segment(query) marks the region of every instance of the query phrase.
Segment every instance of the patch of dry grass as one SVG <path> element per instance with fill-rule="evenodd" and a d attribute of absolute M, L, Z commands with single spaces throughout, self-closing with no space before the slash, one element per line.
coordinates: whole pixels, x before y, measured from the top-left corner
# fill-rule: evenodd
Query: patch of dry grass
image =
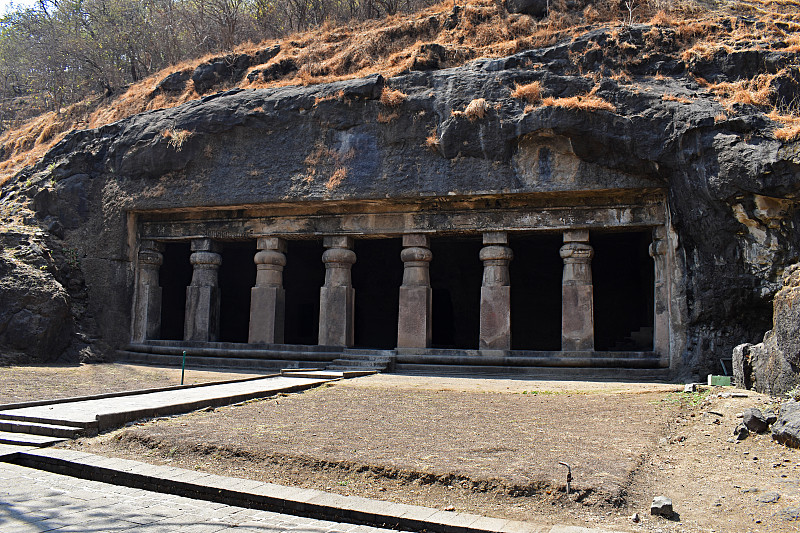
<path fill-rule="evenodd" d="M 589 93 L 590 94 L 571 96 L 573 97 L 559 98 L 547 97 L 542 100 L 542 106 L 560 107 L 570 109 L 576 109 L 586 111 L 603 111 L 616 112 L 616 107 L 611 103 L 596 95 Z"/>
<path fill-rule="evenodd" d="M 792 142 L 800 140 L 800 114 L 795 113 L 793 114 L 782 113 L 778 110 L 774 110 L 767 116 L 772 120 L 783 125 L 783 126 L 776 128 L 773 133 L 775 138 L 784 142 Z"/>
<path fill-rule="evenodd" d="M 531 104 L 535 105 L 541 102 L 542 98 L 542 91 L 541 84 L 538 80 L 530 83 L 522 85 L 516 84 L 514 89 L 511 93 L 511 97 L 524 100 Z"/>
<path fill-rule="evenodd" d="M 389 88 L 390 87 L 384 87 L 382 90 L 380 100 L 381 104 L 388 107 L 396 107 L 400 105 L 407 99 L 407 95 L 401 91 Z"/>

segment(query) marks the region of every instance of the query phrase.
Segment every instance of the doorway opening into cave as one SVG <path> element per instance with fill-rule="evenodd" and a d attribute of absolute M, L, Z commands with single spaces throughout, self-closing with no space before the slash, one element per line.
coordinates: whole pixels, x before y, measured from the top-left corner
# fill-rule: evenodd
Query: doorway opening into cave
<path fill-rule="evenodd" d="M 241 242 L 224 242 L 221 253 L 222 259 L 218 274 L 220 299 L 220 328 L 219 341 L 226 342 L 247 343 L 249 331 L 250 305 L 251 288 L 255 285 L 256 275 L 256 266 L 254 262 L 254 257 L 257 251 L 255 239 Z"/>
<path fill-rule="evenodd" d="M 654 291 L 654 265 L 649 253 L 649 246 L 652 241 L 652 231 L 648 229 L 634 232 L 591 232 L 590 242 L 594 249 L 594 257 L 592 261 L 592 271 L 594 295 L 595 351 L 653 351 Z"/>
<path fill-rule="evenodd" d="M 283 272 L 283 280 L 285 292 L 285 316 L 284 343 L 300 345 L 316 345 L 318 341 L 320 291 L 325 279 L 325 269 L 322 259 L 324 248 L 321 240 L 287 240 L 286 265 Z"/>
<path fill-rule="evenodd" d="M 397 336 L 399 305 L 399 288 L 402 283 L 403 273 L 403 264 L 400 258 L 402 247 L 401 238 L 390 239 L 363 239 L 354 241 L 354 251 L 356 255 L 356 262 L 352 268 L 352 278 L 355 291 L 354 322 L 354 346 L 358 348 L 393 349 L 397 344 Z"/>
<path fill-rule="evenodd" d="M 510 235 L 509 245 L 514 255 L 509 267 L 511 291 L 511 337 L 512 349 L 519 350 L 559 351 L 561 347 L 561 291 L 563 263 L 559 253 L 564 237 L 560 233 L 539 233 L 527 235 Z"/>
<path fill-rule="evenodd" d="M 431 250 L 433 258 L 430 264 L 430 272 L 432 292 L 432 347 L 454 349 L 477 349 L 479 341 L 480 313 L 480 289 L 482 280 L 483 266 L 479 256 L 482 245 L 481 236 L 474 237 L 444 237 L 431 239 Z"/>
<path fill-rule="evenodd" d="M 159 270 L 159 281 L 162 288 L 161 317 L 161 329 L 160 340 L 183 340 L 186 300 L 186 291 L 191 282 L 193 271 L 190 261 L 191 251 L 189 242 L 165 243 L 163 254 L 163 262 Z"/>

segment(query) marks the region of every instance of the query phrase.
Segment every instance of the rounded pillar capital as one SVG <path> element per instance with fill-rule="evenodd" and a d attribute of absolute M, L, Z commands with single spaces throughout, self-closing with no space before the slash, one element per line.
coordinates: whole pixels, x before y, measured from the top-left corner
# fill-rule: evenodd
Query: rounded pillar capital
<path fill-rule="evenodd" d="M 490 261 L 499 261 L 508 262 L 513 259 L 513 252 L 510 247 L 498 245 L 489 245 L 482 248 L 479 253 L 480 260 L 485 262 Z"/>
<path fill-rule="evenodd" d="M 138 254 L 138 259 L 140 264 L 145 268 L 156 268 L 160 267 L 163 263 L 163 254 L 155 250 L 151 249 L 142 249 Z"/>
<path fill-rule="evenodd" d="M 326 268 L 348 268 L 356 262 L 356 255 L 354 251 L 344 248 L 329 248 L 322 254 L 322 260 L 325 264 Z"/>
<path fill-rule="evenodd" d="M 583 243 L 572 242 L 564 245 L 560 249 L 560 256 L 565 263 L 586 263 L 590 262 L 594 254 L 593 246 Z"/>
<path fill-rule="evenodd" d="M 261 250 L 254 255 L 254 262 L 260 269 L 262 265 L 266 266 L 271 265 L 282 267 L 286 266 L 286 255 L 276 250 Z"/>
<path fill-rule="evenodd" d="M 190 255 L 190 263 L 196 268 L 211 268 L 216 269 L 221 265 L 222 261 L 221 255 L 217 253 L 205 251 L 196 251 Z"/>
<path fill-rule="evenodd" d="M 409 247 L 402 250 L 400 256 L 401 260 L 405 263 L 418 262 L 428 263 L 432 261 L 433 257 L 432 253 L 428 248 L 418 247 Z"/>

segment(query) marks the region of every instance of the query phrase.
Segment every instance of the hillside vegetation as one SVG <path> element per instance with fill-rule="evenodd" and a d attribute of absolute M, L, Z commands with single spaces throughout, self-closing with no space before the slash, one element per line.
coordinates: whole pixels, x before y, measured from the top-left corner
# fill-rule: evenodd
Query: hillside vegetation
<path fill-rule="evenodd" d="M 704 75 L 706 65 L 724 63 L 725 56 L 754 51 L 757 62 L 770 49 L 796 57 L 800 50 L 800 8 L 791 0 L 754 0 L 716 3 L 684 0 L 641 0 L 553 1 L 549 12 L 540 18 L 521 13 L 512 13 L 499 1 L 477 0 L 464 3 L 448 1 L 428 7 L 411 2 L 375 9 L 305 17 L 302 23 L 287 11 L 282 22 L 261 32 L 278 34 L 313 25 L 321 17 L 326 20 L 313 28 L 256 43 L 234 44 L 234 37 L 253 38 L 258 17 L 242 15 L 238 28 L 249 28 L 226 36 L 208 27 L 196 34 L 193 42 L 160 55 L 162 61 L 207 50 L 216 51 L 192 60 L 183 60 L 139 80 L 145 64 L 119 51 L 105 68 L 91 57 L 69 58 L 97 68 L 83 68 L 84 80 L 59 96 L 29 80 L 28 94 L 5 96 L 6 129 L 0 137 L 0 184 L 41 157 L 70 130 L 98 127 L 140 112 L 175 106 L 211 93 L 235 87 L 252 88 L 327 82 L 379 73 L 389 77 L 406 72 L 456 66 L 479 57 L 501 57 L 579 37 L 600 26 L 616 27 L 615 40 L 598 49 L 575 51 L 569 68 L 576 74 L 598 78 L 608 77 L 634 84 L 639 76 L 673 75 L 676 70 L 690 76 L 725 103 L 757 105 L 776 122 L 775 137 L 789 142 L 800 137 L 800 120 L 795 97 L 800 83 L 797 61 L 755 66 L 732 75 Z M 648 23 L 645 53 L 625 40 L 626 25 Z M 0 54 L 6 79 L 16 79 L 8 70 L 10 23 L 6 18 Z M 669 71 L 643 71 L 636 67 L 660 55 L 672 62 Z M 519 89 L 532 105 L 579 105 L 538 99 L 535 86 Z M 50 75 L 75 72 L 64 65 L 51 65 Z M 602 70 L 585 70 L 584 65 L 596 65 L 597 53 L 603 55 Z M 162 28 L 150 26 L 148 39 L 160 40 Z M 119 34 L 120 42 L 133 42 L 144 36 Z M 418 11 L 375 18 L 370 16 L 398 12 L 401 7 Z M 212 43 L 198 44 L 205 31 L 217 39 Z M 127 77 L 121 74 L 123 62 L 128 61 Z M 32 111 L 43 111 L 37 116 L 23 120 Z M 148 68 L 158 63 L 152 57 Z M 586 99 L 580 105 L 593 105 Z"/>

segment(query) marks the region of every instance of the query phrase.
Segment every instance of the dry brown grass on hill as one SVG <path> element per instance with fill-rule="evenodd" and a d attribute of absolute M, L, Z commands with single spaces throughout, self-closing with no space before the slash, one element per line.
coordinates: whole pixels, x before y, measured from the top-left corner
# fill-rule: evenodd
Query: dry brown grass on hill
<path fill-rule="evenodd" d="M 542 93 L 540 81 L 536 81 L 527 84 L 519 85 L 520 84 L 515 85 L 515 89 L 511 93 L 511 97 L 526 100 L 529 104 L 533 104 L 535 105 L 541 102 L 542 98 Z"/>
<path fill-rule="evenodd" d="M 541 105 L 547 107 L 549 106 L 588 111 L 603 111 L 616 112 L 616 106 L 591 92 L 587 94 L 563 98 L 547 97 L 543 99 Z"/>
<path fill-rule="evenodd" d="M 479 57 L 499 57 L 577 37 L 592 29 L 591 23 L 617 25 L 616 38 L 621 34 L 622 12 L 613 10 L 614 2 L 604 1 L 591 4 L 583 11 L 565 11 L 557 1 L 550 16 L 538 22 L 527 15 L 508 14 L 496 0 L 473 0 L 466 4 L 447 0 L 419 12 L 339 26 L 327 23 L 314 30 L 256 44 L 249 43 L 237 47 L 232 53 L 251 53 L 278 44 L 281 52 L 266 64 L 253 69 L 264 69 L 285 60 L 292 60 L 299 70 L 277 80 L 248 82 L 247 78 L 214 86 L 214 90 L 225 90 L 235 85 L 252 88 L 316 84 L 380 73 L 388 77 L 407 71 L 415 62 L 431 58 L 430 45 L 444 46 L 444 57 L 433 58 L 436 68 L 455 66 Z M 655 9 L 668 4 L 647 1 L 636 14 L 638 21 L 649 20 L 655 27 L 646 37 L 646 53 L 657 52 L 663 29 L 672 29 L 684 59 L 709 58 L 718 50 L 776 47 L 784 52 L 800 51 L 800 11 L 795 2 L 786 0 L 752 0 L 718 3 L 714 9 L 690 0 L 675 0 L 668 11 Z M 167 75 L 180 71 L 191 71 L 199 64 L 215 56 L 209 55 L 175 65 L 131 86 L 123 93 L 110 99 L 90 99 L 62 110 L 60 114 L 46 113 L 4 133 L 0 138 L 0 186 L 21 169 L 36 162 L 71 129 L 99 127 L 141 112 L 176 106 L 199 97 L 190 81 L 183 92 L 153 94 L 154 88 Z M 768 80 L 760 78 L 711 87 L 721 100 L 763 105 L 768 95 Z M 546 104 L 585 109 L 614 109 L 610 103 L 588 95 L 571 99 L 550 99 Z M 515 88 L 513 96 L 525 100 L 531 105 L 540 105 L 541 89 L 532 85 Z M 388 92 L 381 100 L 386 107 L 399 105 L 402 96 Z M 454 3 L 461 9 L 457 24 L 449 29 L 445 23 L 454 12 Z M 743 23 L 736 18 L 743 14 L 765 24 Z M 628 74 L 621 70 L 613 76 L 622 80 Z M 383 114 L 381 122 L 392 122 L 391 114 Z M 625 44 L 617 38 L 620 49 Z"/>
<path fill-rule="evenodd" d="M 785 113 L 777 110 L 773 110 L 768 116 L 771 120 L 784 125 L 775 129 L 773 133 L 775 138 L 784 142 L 790 142 L 800 140 L 800 114 L 796 111 L 792 114 L 788 109 Z"/>

